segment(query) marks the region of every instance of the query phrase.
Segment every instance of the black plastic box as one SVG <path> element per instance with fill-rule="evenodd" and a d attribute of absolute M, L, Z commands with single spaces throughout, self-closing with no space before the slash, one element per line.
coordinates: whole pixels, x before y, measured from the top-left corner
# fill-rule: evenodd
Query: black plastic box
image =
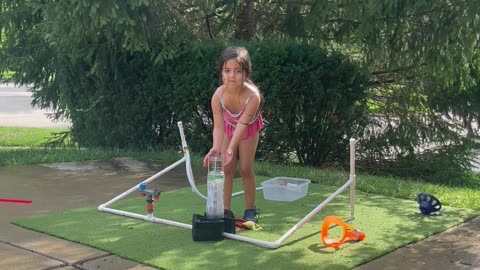
<path fill-rule="evenodd" d="M 224 219 L 210 219 L 198 214 L 193 214 L 192 223 L 192 236 L 194 241 L 219 241 L 224 239 L 223 235 L 224 229 Z"/>
<path fill-rule="evenodd" d="M 234 234 L 236 234 L 236 223 L 235 219 L 231 218 L 223 218 L 224 222 L 224 232 Z"/>

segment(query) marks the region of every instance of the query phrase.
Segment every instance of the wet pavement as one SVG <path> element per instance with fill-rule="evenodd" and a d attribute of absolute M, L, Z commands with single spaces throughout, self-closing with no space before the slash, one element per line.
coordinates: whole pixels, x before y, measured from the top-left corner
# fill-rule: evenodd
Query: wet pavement
<path fill-rule="evenodd" d="M 32 204 L 14 204 L 0 203 L 0 269 L 28 270 L 33 269 L 115 269 L 119 270 L 128 269 L 155 269 L 114 256 L 106 252 L 22 228 L 9 223 L 13 220 L 34 215 L 43 215 L 81 207 L 97 207 L 146 179 L 169 165 L 163 165 L 143 162 L 128 158 L 118 158 L 106 161 L 73 162 L 27 166 L 0 167 L 0 198 L 5 198 L 21 200 L 32 200 Z M 151 183 L 151 187 L 166 191 L 188 186 L 184 162 Z M 198 179 L 199 183 L 204 183 L 205 179 Z"/>

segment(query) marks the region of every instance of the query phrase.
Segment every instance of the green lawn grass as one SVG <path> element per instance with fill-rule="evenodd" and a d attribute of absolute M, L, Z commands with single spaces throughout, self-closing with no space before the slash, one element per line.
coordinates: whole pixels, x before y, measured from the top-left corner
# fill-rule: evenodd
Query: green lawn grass
<path fill-rule="evenodd" d="M 45 145 L 52 136 L 56 133 L 67 131 L 66 129 L 53 129 L 35 128 L 13 127 L 0 127 L 0 146 L 21 147 L 39 147 Z"/>
<path fill-rule="evenodd" d="M 2 81 L 6 82 L 12 80 L 14 75 L 15 75 L 15 73 L 11 71 L 7 71 L 9 70 L 5 71 L 1 74 L 1 77 Z"/>

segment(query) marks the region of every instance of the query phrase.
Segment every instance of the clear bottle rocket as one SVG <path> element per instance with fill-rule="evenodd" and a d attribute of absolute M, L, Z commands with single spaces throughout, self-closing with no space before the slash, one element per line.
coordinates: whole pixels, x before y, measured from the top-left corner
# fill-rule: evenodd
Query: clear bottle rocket
<path fill-rule="evenodd" d="M 224 186 L 224 174 L 222 170 L 222 158 L 218 156 L 210 156 L 208 159 L 208 164 L 207 187 L 207 194 L 206 217 L 209 218 L 223 218 L 224 216 L 223 196 Z"/>

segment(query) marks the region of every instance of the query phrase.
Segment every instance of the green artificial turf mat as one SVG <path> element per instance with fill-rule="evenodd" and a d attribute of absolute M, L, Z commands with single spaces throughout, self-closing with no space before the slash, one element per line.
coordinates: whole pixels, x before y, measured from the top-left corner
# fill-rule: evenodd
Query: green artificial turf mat
<path fill-rule="evenodd" d="M 414 201 L 404 200 L 360 192 L 356 192 L 355 219 L 352 225 L 366 234 L 366 238 L 363 242 L 346 243 L 337 251 L 326 247 L 321 243 L 319 230 L 326 215 L 335 215 L 347 220 L 350 214 L 348 188 L 312 219 L 283 242 L 278 249 L 272 250 L 247 243 L 228 239 L 217 242 L 193 242 L 190 230 L 99 212 L 95 208 L 83 208 L 50 215 L 25 218 L 12 222 L 20 226 L 97 248 L 128 259 L 163 269 L 244 269 L 350 269 L 367 262 L 405 245 L 445 230 L 477 215 L 477 211 L 445 207 L 443 216 L 425 217 L 419 213 L 418 204 Z M 268 201 L 263 199 L 262 191 L 257 192 L 256 206 L 262 210 L 259 222 L 263 229 L 259 231 L 244 231 L 237 234 L 267 241 L 275 241 L 339 188 L 311 183 L 309 187 L 307 196 L 291 203 Z M 191 224 L 192 214 L 203 214 L 205 201 L 192 193 L 190 188 L 184 188 L 175 191 L 162 193 L 159 200 L 155 204 L 155 217 Z M 145 215 L 145 199 L 139 198 L 119 201 L 110 207 Z M 243 196 L 232 199 L 232 209 L 241 218 L 243 211 Z M 235 190 L 240 190 L 241 186 L 240 181 L 236 181 Z M 267 179 L 258 176 L 258 183 Z M 198 187 L 205 195 L 205 186 Z M 336 233 L 331 228 L 331 234 Z"/>

